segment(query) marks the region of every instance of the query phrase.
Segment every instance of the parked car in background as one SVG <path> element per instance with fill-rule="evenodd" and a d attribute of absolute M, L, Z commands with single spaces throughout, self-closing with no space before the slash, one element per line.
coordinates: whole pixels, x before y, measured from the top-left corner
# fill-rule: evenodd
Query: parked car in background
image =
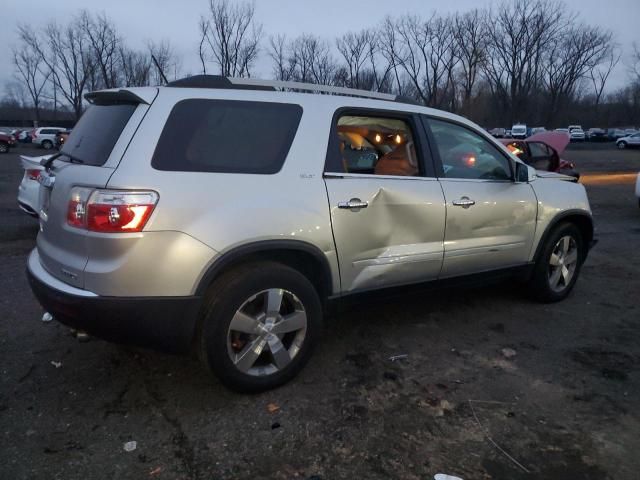
<path fill-rule="evenodd" d="M 57 132 L 65 131 L 67 129 L 60 127 L 41 127 L 36 129 L 31 132 L 32 142 L 33 143 L 40 146 L 46 150 L 49 150 L 55 147 L 55 141 Z"/>
<path fill-rule="evenodd" d="M 607 131 L 607 136 L 610 141 L 615 141 L 625 136 L 625 133 L 623 129 L 615 128 L 609 128 Z"/>
<path fill-rule="evenodd" d="M 489 132 L 493 137 L 498 138 L 504 138 L 506 135 L 506 129 L 502 128 L 494 128 L 490 130 L 489 131 Z"/>
<path fill-rule="evenodd" d="M 547 131 L 545 127 L 533 127 L 532 129 L 531 127 L 530 135 L 534 135 L 534 134 Z"/>
<path fill-rule="evenodd" d="M 636 147 L 640 147 L 640 133 L 636 133 L 631 135 L 620 138 L 616 141 L 616 144 L 619 149 L 631 148 Z"/>
<path fill-rule="evenodd" d="M 14 147 L 16 143 L 15 139 L 12 135 L 7 132 L 3 133 L 0 133 L 0 153 L 8 153 L 10 149 Z"/>
<path fill-rule="evenodd" d="M 38 217 L 39 183 L 39 178 L 40 174 L 44 169 L 40 162 L 49 158 L 51 155 L 36 157 L 32 157 L 21 155 L 20 157 L 21 165 L 24 171 L 22 180 L 18 188 L 18 205 L 23 211 L 32 216 Z"/>
<path fill-rule="evenodd" d="M 572 291 L 593 241 L 593 221 L 585 187 L 553 172 L 535 172 L 476 124 L 451 113 L 406 103 L 394 95 L 315 85 L 198 75 L 160 87 L 122 88 L 86 94 L 90 104 L 59 154 L 49 158 L 40 174 L 40 232 L 27 264 L 29 282 L 38 301 L 61 323 L 106 339 L 185 352 L 195 348 L 202 362 L 228 386 L 241 392 L 271 389 L 293 378 L 307 362 L 323 330 L 323 307 L 335 297 L 452 278 L 518 272 L 528 283 L 526 291 L 543 303 L 563 300 Z M 101 131 L 100 142 L 86 141 Z"/>
<path fill-rule="evenodd" d="M 601 128 L 590 128 L 586 133 L 587 140 L 594 142 L 599 142 L 608 141 L 609 139 L 605 130 Z"/>
<path fill-rule="evenodd" d="M 585 133 L 580 125 L 570 125 L 568 128 L 569 133 L 570 137 L 570 141 L 576 141 L 584 142 L 586 138 L 586 137 Z"/>
<path fill-rule="evenodd" d="M 514 138 L 519 139 L 523 139 L 527 137 L 528 136 L 527 127 L 525 124 L 516 124 L 512 126 L 511 131 L 511 137 Z"/>
<path fill-rule="evenodd" d="M 64 130 L 66 131 L 59 132 L 56 134 L 55 139 L 55 145 L 57 149 L 58 149 L 62 148 L 68 137 L 71 132 L 71 130 Z"/>
<path fill-rule="evenodd" d="M 512 134 L 510 129 L 506 129 L 508 130 L 505 130 L 505 138 L 511 138 Z"/>
<path fill-rule="evenodd" d="M 633 135 L 637 133 L 639 133 L 637 129 L 631 128 L 629 128 L 624 130 L 624 136 L 629 136 Z"/>
<path fill-rule="evenodd" d="M 569 134 L 569 129 L 565 128 L 557 128 L 553 131 L 557 132 L 561 132 Z"/>
<path fill-rule="evenodd" d="M 561 154 L 563 153 L 570 141 L 568 133 L 562 132 L 540 132 L 531 136 L 524 140 L 512 140 L 504 139 L 500 141 L 513 153 L 527 164 L 539 170 L 555 172 L 570 176 L 579 179 L 580 175 L 576 170 L 574 163 L 561 158 Z"/>
<path fill-rule="evenodd" d="M 28 130 L 24 130 L 22 131 L 21 131 L 17 139 L 19 143 L 30 143 L 32 142 L 32 138 L 30 133 Z"/>

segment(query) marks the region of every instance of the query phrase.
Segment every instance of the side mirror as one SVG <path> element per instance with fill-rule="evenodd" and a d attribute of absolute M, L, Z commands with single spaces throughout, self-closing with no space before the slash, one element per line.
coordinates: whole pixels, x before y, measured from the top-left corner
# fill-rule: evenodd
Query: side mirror
<path fill-rule="evenodd" d="M 533 181 L 536 177 L 536 170 L 532 167 L 520 162 L 515 162 L 515 181 L 519 183 L 527 183 Z"/>

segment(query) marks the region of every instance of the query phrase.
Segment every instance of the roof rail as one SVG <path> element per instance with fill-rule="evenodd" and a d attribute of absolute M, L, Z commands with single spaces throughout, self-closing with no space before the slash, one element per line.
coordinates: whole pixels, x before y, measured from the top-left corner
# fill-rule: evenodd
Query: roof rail
<path fill-rule="evenodd" d="M 412 99 L 392 94 L 376 92 L 364 90 L 322 85 L 290 81 L 264 80 L 251 78 L 241 78 L 227 77 L 215 75 L 197 75 L 177 80 L 169 83 L 165 86 L 171 87 L 194 88 L 233 89 L 253 90 L 284 91 L 293 91 L 312 92 L 356 97 L 390 101 L 420 105 Z"/>

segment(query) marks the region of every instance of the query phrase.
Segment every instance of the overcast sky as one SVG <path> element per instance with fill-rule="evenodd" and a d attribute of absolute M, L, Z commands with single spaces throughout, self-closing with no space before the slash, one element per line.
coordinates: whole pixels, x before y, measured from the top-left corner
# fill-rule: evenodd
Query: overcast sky
<path fill-rule="evenodd" d="M 131 47 L 143 48 L 148 40 L 169 39 L 182 59 L 184 73 L 198 73 L 199 63 L 197 54 L 198 36 L 198 18 L 207 11 L 208 0 L 111 0 L 98 2 L 94 0 L 27 0 L 3 0 L 0 34 L 0 74 L 0 88 L 10 79 L 13 71 L 10 46 L 16 43 L 16 25 L 23 23 L 38 27 L 51 20 L 64 21 L 82 8 L 87 8 L 97 13 L 103 11 L 113 20 L 122 36 Z M 426 15 L 435 10 L 442 12 L 464 11 L 493 3 L 486 0 L 383 0 L 325 0 L 317 1 L 295 0 L 257 0 L 256 5 L 256 19 L 263 24 L 265 34 L 285 34 L 290 37 L 305 33 L 312 33 L 329 39 L 346 32 L 376 25 L 388 14 L 395 16 L 410 13 Z M 631 50 L 632 41 L 640 42 L 640 0 L 565 0 L 570 9 L 578 11 L 585 22 L 612 30 L 623 52 L 622 60 L 611 77 L 608 89 L 616 89 L 627 82 L 627 68 L 623 63 Z M 271 67 L 263 51 L 262 60 L 254 67 L 253 77 L 271 77 Z"/>

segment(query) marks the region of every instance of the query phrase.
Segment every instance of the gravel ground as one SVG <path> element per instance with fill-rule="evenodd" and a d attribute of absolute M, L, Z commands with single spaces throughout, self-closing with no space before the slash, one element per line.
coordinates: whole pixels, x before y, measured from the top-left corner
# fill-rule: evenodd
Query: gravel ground
<path fill-rule="evenodd" d="M 21 174 L 16 153 L 35 151 L 22 148 L 0 158 L 0 479 L 147 479 L 257 478 L 302 479 L 373 478 L 430 479 L 439 471 L 468 479 L 636 479 L 640 477 L 640 344 L 640 253 L 640 210 L 633 194 L 633 173 L 640 171 L 640 151 L 616 151 L 612 145 L 571 147 L 566 156 L 577 163 L 589 191 L 600 241 L 585 265 L 575 290 L 566 301 L 551 305 L 535 304 L 524 298 L 516 284 L 498 284 L 474 290 L 453 290 L 401 297 L 353 307 L 331 318 L 323 343 L 299 378 L 277 390 L 249 397 L 224 390 L 193 358 L 169 356 L 94 340 L 80 344 L 62 324 L 40 322 L 43 312 L 30 292 L 24 273 L 26 256 L 35 243 L 37 223 L 16 208 L 15 195 Z M 124 444 L 135 440 L 135 450 L 125 451 Z M 390 356 L 403 354 L 406 358 L 391 361 Z"/>

